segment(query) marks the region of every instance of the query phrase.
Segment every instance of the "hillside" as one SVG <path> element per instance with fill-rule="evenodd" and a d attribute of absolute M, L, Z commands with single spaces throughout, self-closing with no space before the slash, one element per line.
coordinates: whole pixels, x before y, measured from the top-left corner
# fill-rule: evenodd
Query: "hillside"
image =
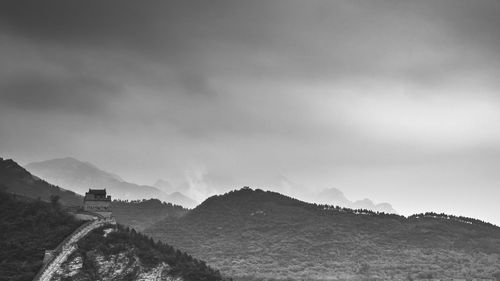
<path fill-rule="evenodd" d="M 61 201 L 64 205 L 77 206 L 81 205 L 83 197 L 73 192 L 48 183 L 47 182 L 36 177 L 12 160 L 0 158 L 0 189 L 10 193 L 13 193 L 32 198 L 39 198 L 45 201 L 50 201 L 51 196 L 59 196 Z"/>
<path fill-rule="evenodd" d="M 165 243 L 154 242 L 149 237 L 119 225 L 117 226 L 105 226 L 91 232 L 78 242 L 78 249 L 62 265 L 51 280 L 77 280 L 81 281 L 106 280 L 173 280 L 186 281 L 205 280 L 210 281 L 223 280 L 219 272 L 207 266 L 205 262 L 195 259 Z M 25 281 L 32 280 L 42 265 L 45 250 L 54 248 L 83 223 L 76 220 L 62 209 L 56 199 L 49 203 L 44 202 L 6 193 L 0 191 L 0 281 Z"/>
<path fill-rule="evenodd" d="M 45 249 L 54 249 L 68 235 L 82 223 L 74 220 L 73 217 L 64 212 L 54 200 L 53 204 L 8 194 L 0 191 L 0 281 L 25 281 L 32 280 L 35 275 L 42 264 Z"/>
<path fill-rule="evenodd" d="M 274 192 L 248 189 L 242 189 L 208 199 L 183 217 L 166 219 L 145 230 L 145 233 L 155 238 L 163 239 L 203 259 L 231 276 L 240 276 L 235 280 L 250 280 L 262 278 L 284 278 L 316 280 L 411 280 L 431 278 L 492 278 L 500 275 L 500 228 L 477 220 L 431 213 L 413 216 L 408 218 L 392 214 L 377 213 L 365 210 L 354 210 L 324 205 L 309 204 Z"/>
<path fill-rule="evenodd" d="M 106 226 L 94 231 L 78 242 L 78 248 L 61 267 L 52 280 L 72 280 L 77 281 L 110 280 L 174 280 L 197 281 L 202 280 L 211 281 L 224 280 L 219 272 L 207 266 L 205 262 L 195 259 L 189 255 L 179 251 L 167 244 L 160 242 L 155 242 L 146 236 L 128 228 Z"/>
<path fill-rule="evenodd" d="M 114 200 L 111 205 L 113 215 L 118 223 L 132 227 L 136 230 L 141 231 L 159 221 L 171 216 L 178 217 L 184 215 L 188 210 L 180 206 L 169 203 L 162 202 L 157 199 L 150 199 L 148 200 L 124 201 Z"/>
<path fill-rule="evenodd" d="M 55 184 L 65 187 L 78 193 L 83 194 L 90 188 L 106 188 L 110 194 L 115 194 L 116 198 L 132 200 L 140 199 L 159 198 L 167 196 L 156 188 L 148 186 L 143 186 L 130 183 L 124 181 L 118 176 L 102 170 L 90 163 L 81 161 L 67 156 L 67 158 L 55 159 L 27 164 L 25 168 L 34 174 Z"/>
<path fill-rule="evenodd" d="M 83 194 L 90 188 L 106 188 L 108 193 L 112 194 L 114 198 L 125 200 L 135 200 L 156 198 L 160 200 L 187 207 L 192 207 L 196 206 L 196 202 L 189 198 L 183 195 L 175 194 L 170 195 L 155 187 L 146 185 L 141 185 L 125 181 L 119 176 L 105 171 L 90 163 L 81 161 L 70 157 L 65 158 L 53 159 L 39 162 L 29 163 L 24 167 L 37 176 L 50 182 L 64 187 L 78 193 Z"/>
<path fill-rule="evenodd" d="M 71 191 L 66 190 L 46 182 L 32 175 L 27 171 L 12 160 L 4 160 L 0 158 L 0 190 L 34 199 L 40 199 L 47 202 L 51 201 L 51 196 L 59 196 L 59 202 L 65 206 L 81 206 L 83 203 L 83 197 Z M 169 203 L 162 202 L 157 199 L 151 199 L 147 200 L 141 200 L 129 201 L 113 200 L 112 205 L 113 214 L 118 223 L 129 226 L 140 231 L 165 218 L 171 216 L 180 216 L 186 213 L 187 210 L 180 206 Z"/>

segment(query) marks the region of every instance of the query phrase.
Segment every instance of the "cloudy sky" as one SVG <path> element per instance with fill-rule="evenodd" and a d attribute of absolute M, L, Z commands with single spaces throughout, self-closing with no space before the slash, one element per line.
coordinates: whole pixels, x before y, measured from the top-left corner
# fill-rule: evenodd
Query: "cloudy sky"
<path fill-rule="evenodd" d="M 28 1 L 14 0 L 0 3 L 0 157 L 15 158 L 20 164 L 60 157 L 71 156 L 91 162 L 132 182 L 150 184 L 160 178 L 179 184 L 186 181 L 202 196 L 247 185 L 281 191 L 301 198 L 324 188 L 337 187 L 351 199 L 370 198 L 377 202 L 390 202 L 402 215 L 431 210 L 475 217 L 500 224 L 500 24 L 500 1 L 439 1 L 275 1 L 263 0 L 241 1 Z"/>

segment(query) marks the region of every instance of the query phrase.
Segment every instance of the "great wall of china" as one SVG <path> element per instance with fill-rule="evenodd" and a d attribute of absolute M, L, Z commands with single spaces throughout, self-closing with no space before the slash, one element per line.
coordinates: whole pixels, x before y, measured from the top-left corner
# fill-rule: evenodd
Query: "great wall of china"
<path fill-rule="evenodd" d="M 51 258 L 46 261 L 38 273 L 32 281 L 50 281 L 57 270 L 77 248 L 77 242 L 84 237 L 93 230 L 105 225 L 115 225 L 116 223 L 115 218 L 104 218 L 96 217 L 96 219 L 85 223 L 77 229 L 62 242 L 52 252 Z"/>
<path fill-rule="evenodd" d="M 44 264 L 32 281 L 50 281 L 55 273 L 60 267 L 77 248 L 77 242 L 93 230 L 105 225 L 116 225 L 116 221 L 111 215 L 110 205 L 111 201 L 111 197 L 107 195 L 105 189 L 90 189 L 85 195 L 83 205 L 83 210 L 79 210 L 74 215 L 76 219 L 91 220 L 78 227 L 72 234 L 67 237 L 52 251 L 46 251 L 46 254 L 44 258 Z"/>

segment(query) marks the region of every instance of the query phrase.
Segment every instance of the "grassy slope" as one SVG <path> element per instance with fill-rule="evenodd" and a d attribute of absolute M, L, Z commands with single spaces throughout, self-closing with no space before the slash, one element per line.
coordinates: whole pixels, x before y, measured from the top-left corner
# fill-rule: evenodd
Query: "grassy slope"
<path fill-rule="evenodd" d="M 42 263 L 45 249 L 54 249 L 64 238 L 75 230 L 82 223 L 75 220 L 69 215 L 62 211 L 58 205 L 46 203 L 38 200 L 30 201 L 26 199 L 20 200 L 15 199 L 14 196 L 0 191 L 0 280 L 18 281 L 31 280 L 39 269 Z"/>
<path fill-rule="evenodd" d="M 247 275 L 265 277 L 325 279 L 329 278 L 358 280 L 362 278 L 383 279 L 405 279 L 429 277 L 491 277 L 500 270 L 500 228 L 479 221 L 433 214 L 426 216 L 406 218 L 401 216 L 371 213 L 357 214 L 351 210 L 309 204 L 272 192 L 242 190 L 210 198 L 181 219 L 167 219 L 144 231 L 154 237 L 163 239 L 205 260 L 228 274 L 239 276 Z"/>

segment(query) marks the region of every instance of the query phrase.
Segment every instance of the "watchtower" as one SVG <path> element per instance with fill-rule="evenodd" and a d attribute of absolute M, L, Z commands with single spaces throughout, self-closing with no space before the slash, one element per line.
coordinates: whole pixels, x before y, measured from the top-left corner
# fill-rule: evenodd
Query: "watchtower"
<path fill-rule="evenodd" d="M 86 193 L 84 199 L 84 211 L 95 213 L 105 217 L 111 217 L 111 207 L 110 209 L 111 201 L 111 196 L 106 194 L 106 189 L 90 189 Z"/>

